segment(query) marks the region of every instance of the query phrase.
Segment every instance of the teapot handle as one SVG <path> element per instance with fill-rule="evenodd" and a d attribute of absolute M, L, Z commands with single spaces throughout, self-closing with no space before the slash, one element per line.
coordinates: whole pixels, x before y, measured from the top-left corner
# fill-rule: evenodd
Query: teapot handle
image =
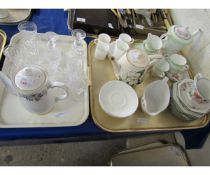
<path fill-rule="evenodd" d="M 59 82 L 50 82 L 49 84 L 49 88 L 55 88 L 55 87 L 63 89 L 65 92 L 65 93 L 56 97 L 55 100 L 56 102 L 62 100 L 66 99 L 69 95 L 68 91 L 68 87 L 63 83 Z"/>
<path fill-rule="evenodd" d="M 194 84 L 196 88 L 197 81 L 201 78 L 203 77 L 201 73 L 197 73 L 194 78 Z"/>
<path fill-rule="evenodd" d="M 165 41 L 168 40 L 168 36 L 171 35 L 169 33 L 165 33 L 161 35 L 160 38 L 160 39 Z"/>
<path fill-rule="evenodd" d="M 199 29 L 195 31 L 192 33 L 193 38 L 194 37 L 199 34 L 203 34 L 203 30 Z"/>

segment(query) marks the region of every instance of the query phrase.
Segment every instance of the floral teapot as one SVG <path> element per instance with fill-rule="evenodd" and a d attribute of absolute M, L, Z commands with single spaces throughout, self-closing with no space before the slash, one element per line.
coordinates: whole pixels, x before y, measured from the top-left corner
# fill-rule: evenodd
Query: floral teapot
<path fill-rule="evenodd" d="M 137 84 L 141 83 L 145 74 L 150 66 L 159 59 L 163 58 L 163 56 L 161 55 L 149 55 L 145 52 L 141 50 L 132 48 L 133 49 L 128 50 L 128 52 L 121 57 L 117 62 L 115 60 L 114 64 L 115 70 L 117 69 L 116 73 L 119 79 L 120 80 L 125 82 L 131 85 Z"/>
<path fill-rule="evenodd" d="M 44 114 L 48 112 L 52 109 L 54 105 L 57 101 L 66 99 L 68 96 L 68 88 L 63 84 L 65 83 L 57 82 L 49 82 L 48 79 L 47 72 L 44 70 L 39 66 L 32 65 L 28 65 L 12 72 L 11 79 L 11 81 L 1 70 L 0 73 L 0 79 L 8 90 L 11 93 L 18 96 L 22 104 L 25 108 L 27 110 L 30 112 L 38 114 Z M 56 97 L 52 95 L 48 92 L 48 90 L 55 87 L 63 89 L 65 93 Z"/>

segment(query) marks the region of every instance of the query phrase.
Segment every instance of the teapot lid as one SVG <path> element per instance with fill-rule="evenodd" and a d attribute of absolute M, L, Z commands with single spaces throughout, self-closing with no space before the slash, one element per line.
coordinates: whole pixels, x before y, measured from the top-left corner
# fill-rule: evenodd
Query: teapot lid
<path fill-rule="evenodd" d="M 148 55 L 142 51 L 141 51 L 137 49 L 132 49 L 128 51 L 127 56 L 129 62 L 133 65 L 137 67 L 146 67 L 149 63 L 150 60 L 149 59 Z"/>
<path fill-rule="evenodd" d="M 187 27 L 179 26 L 175 26 L 174 31 L 176 35 L 180 38 L 185 40 L 189 40 L 191 37 L 191 33 L 190 35 L 189 28 Z"/>
<path fill-rule="evenodd" d="M 43 70 L 38 67 L 34 66 L 30 66 L 22 69 L 15 75 L 15 84 L 19 89 L 24 90 L 34 90 L 38 88 L 45 82 L 46 78 L 46 76 Z"/>

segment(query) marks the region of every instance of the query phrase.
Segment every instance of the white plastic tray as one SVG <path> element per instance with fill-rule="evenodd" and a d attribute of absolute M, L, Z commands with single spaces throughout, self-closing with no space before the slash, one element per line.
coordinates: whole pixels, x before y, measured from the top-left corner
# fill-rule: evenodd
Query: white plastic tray
<path fill-rule="evenodd" d="M 19 100 L 19 97 L 9 94 L 2 83 L 0 81 L 0 128 L 12 128 L 35 127 L 53 127 L 72 126 L 76 126 L 81 124 L 87 120 L 89 113 L 89 94 L 88 85 L 86 90 L 82 95 L 78 96 L 77 101 L 71 97 L 63 101 L 59 101 L 55 106 L 51 112 L 45 115 L 39 115 L 33 114 L 25 110 Z M 57 46 L 64 51 L 69 51 L 72 43 L 73 43 L 73 38 L 70 36 L 59 35 L 59 41 Z M 10 71 L 11 65 L 9 59 L 6 58 L 4 64 L 2 71 L 8 74 L 9 69 Z M 84 46 L 86 51 L 85 58 L 85 63 L 84 70 L 87 76 L 88 71 L 87 58 L 87 46 L 84 41 Z M 17 34 L 11 40 L 12 44 L 18 44 L 18 40 L 21 40 L 21 34 Z M 46 41 L 41 39 L 46 34 L 38 34 L 38 38 L 40 39 L 39 47 L 43 47 L 44 41 Z"/>

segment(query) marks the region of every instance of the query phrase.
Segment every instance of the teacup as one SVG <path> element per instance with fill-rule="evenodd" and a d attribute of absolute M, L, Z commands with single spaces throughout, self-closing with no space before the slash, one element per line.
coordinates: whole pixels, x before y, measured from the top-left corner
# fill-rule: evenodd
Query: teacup
<path fill-rule="evenodd" d="M 2 19 L 8 17 L 9 13 L 8 14 L 8 10 L 4 9 L 0 9 L 0 19 Z"/>
<path fill-rule="evenodd" d="M 104 33 L 100 33 L 102 34 L 99 34 L 97 39 L 94 40 L 95 43 L 97 44 L 98 43 L 102 43 L 100 42 L 105 43 L 109 44 L 111 40 L 111 38 L 108 34 Z"/>
<path fill-rule="evenodd" d="M 174 54 L 172 55 L 167 59 L 170 65 L 170 70 L 168 71 L 172 74 L 176 74 L 181 73 L 189 69 L 189 66 L 187 65 L 187 61 L 185 57 L 181 55 L 177 54 Z"/>
<path fill-rule="evenodd" d="M 144 40 L 143 44 L 145 51 L 149 54 L 151 54 L 158 53 L 162 47 L 163 43 L 162 45 L 162 40 L 160 39 L 161 38 L 155 35 L 151 35 L 153 34 L 149 33 L 147 38 L 148 39 Z"/>
<path fill-rule="evenodd" d="M 100 42 L 96 45 L 95 54 L 95 59 L 99 60 L 103 60 L 106 59 L 107 55 L 109 51 L 109 44 L 101 42 Z"/>
<path fill-rule="evenodd" d="M 95 57 L 98 60 L 104 60 L 107 56 L 109 52 L 109 43 L 110 45 L 111 38 L 108 34 L 104 33 L 100 33 L 102 34 L 99 34 L 98 38 L 94 40 L 95 44 L 96 44 Z"/>
<path fill-rule="evenodd" d="M 191 98 L 195 100 L 200 103 L 210 103 L 210 80 L 207 79 L 202 76 L 203 75 L 199 73 L 197 74 L 196 75 L 194 79 L 193 85 L 191 89 L 190 94 Z"/>
<path fill-rule="evenodd" d="M 169 104 L 170 98 L 170 91 L 169 87 L 167 83 L 168 79 L 166 76 L 163 80 L 158 80 L 151 83 L 144 89 L 143 95 L 141 99 L 141 106 L 143 111 L 149 115 L 152 116 L 158 115 L 161 112 L 166 109 Z"/>
<path fill-rule="evenodd" d="M 117 39 L 115 43 L 114 51 L 113 52 L 113 56 L 116 61 L 117 61 L 128 51 L 129 47 L 129 45 L 123 41 L 119 39 Z"/>
<path fill-rule="evenodd" d="M 135 39 L 131 38 L 131 36 L 125 33 L 121 33 L 119 36 L 119 38 L 120 40 L 126 42 L 124 43 L 130 44 L 134 42 L 134 40 Z"/>
<path fill-rule="evenodd" d="M 169 69 L 169 63 L 167 61 L 163 60 L 160 60 L 158 61 L 153 65 L 152 70 L 152 75 L 158 77 L 163 78 L 165 75 L 165 71 L 166 73 Z"/>

